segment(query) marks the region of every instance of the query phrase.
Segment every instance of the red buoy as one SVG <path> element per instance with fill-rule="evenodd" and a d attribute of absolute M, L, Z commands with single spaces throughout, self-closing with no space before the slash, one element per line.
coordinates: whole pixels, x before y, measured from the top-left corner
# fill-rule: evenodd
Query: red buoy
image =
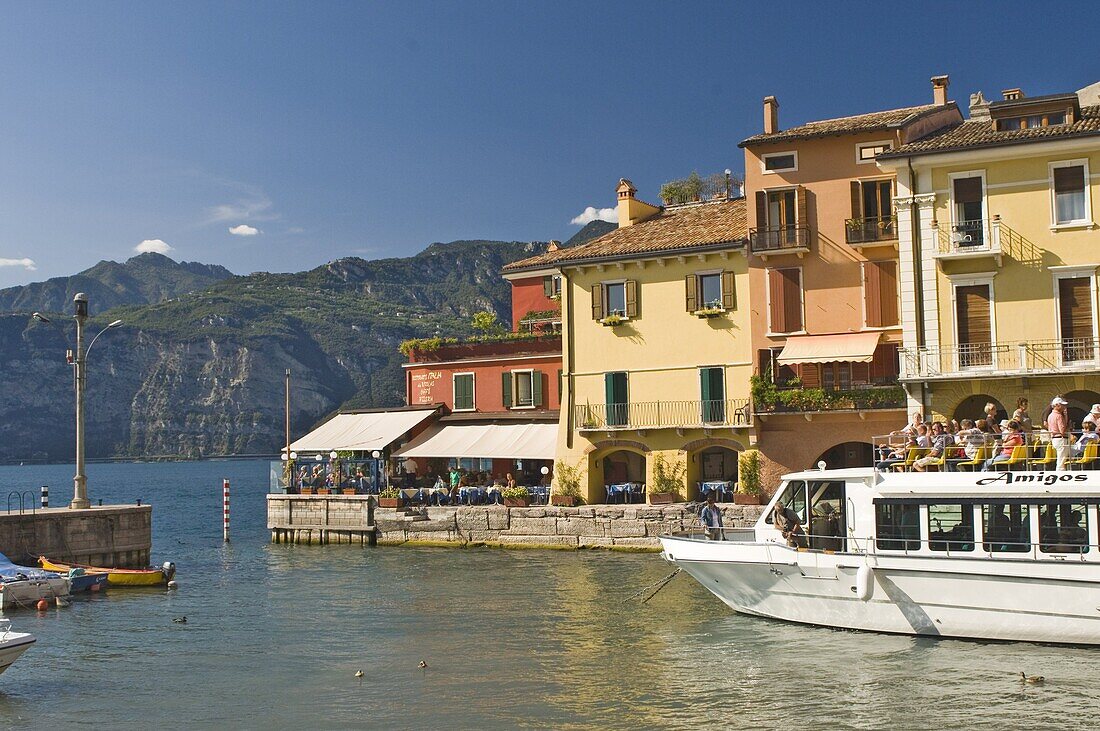
<path fill-rule="evenodd" d="M 36 608 L 40 611 L 44 611 L 48 610 L 49 606 L 49 602 L 45 599 L 41 599 L 36 603 Z"/>

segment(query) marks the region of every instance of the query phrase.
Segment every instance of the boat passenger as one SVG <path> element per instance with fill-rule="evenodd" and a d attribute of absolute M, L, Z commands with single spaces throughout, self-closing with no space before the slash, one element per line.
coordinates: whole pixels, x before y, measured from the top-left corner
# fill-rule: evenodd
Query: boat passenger
<path fill-rule="evenodd" d="M 1095 427 L 1100 427 L 1100 404 L 1093 404 L 1090 411 L 1083 419 L 1082 426 L 1086 423 L 1091 423 Z"/>
<path fill-rule="evenodd" d="M 928 425 L 921 423 L 923 424 L 918 425 L 916 432 L 916 446 L 920 448 L 932 448 L 932 441 Z"/>
<path fill-rule="evenodd" d="M 1007 424 L 1008 432 L 1001 442 L 1001 452 L 992 458 L 985 461 L 982 467 L 982 471 L 990 471 L 999 463 L 1008 461 L 1012 456 L 1015 447 L 1023 445 L 1024 441 L 1023 435 L 1018 422 L 1012 420 Z"/>
<path fill-rule="evenodd" d="M 790 508 L 777 503 L 773 512 L 773 525 L 779 530 L 789 546 L 799 548 L 807 548 L 807 541 L 798 514 Z"/>
<path fill-rule="evenodd" d="M 997 415 L 998 408 L 995 403 L 989 402 L 988 401 L 984 408 L 984 418 L 991 432 L 996 432 L 998 424 Z"/>
<path fill-rule="evenodd" d="M 943 456 L 948 445 L 946 433 L 942 422 L 933 422 L 931 432 L 931 451 L 926 455 L 916 460 L 912 466 L 913 471 L 924 472 L 932 463 L 939 462 Z"/>
<path fill-rule="evenodd" d="M 1082 424 L 1082 434 L 1075 444 L 1072 445 L 1072 453 L 1074 457 L 1078 458 L 1082 457 L 1088 443 L 1097 443 L 1100 439 L 1100 435 L 1096 431 L 1096 426 L 1094 422 L 1084 421 Z"/>
<path fill-rule="evenodd" d="M 917 448 L 917 443 L 916 434 L 908 436 L 905 443 L 898 446 L 883 459 L 876 464 L 876 468 L 882 471 L 887 471 L 895 465 L 906 461 L 909 448 Z"/>
<path fill-rule="evenodd" d="M 700 520 L 706 532 L 708 540 L 723 540 L 723 527 L 721 511 L 716 504 L 716 491 L 707 492 L 706 503 L 700 511 Z"/>
<path fill-rule="evenodd" d="M 1020 397 L 1017 401 L 1017 407 L 1011 418 L 1019 423 L 1024 434 L 1029 435 L 1033 430 L 1033 426 L 1031 418 L 1028 413 L 1029 400 L 1025 397 Z"/>
<path fill-rule="evenodd" d="M 1051 403 L 1051 412 L 1046 421 L 1046 427 L 1050 434 L 1051 444 L 1055 449 L 1057 457 L 1056 470 L 1065 470 L 1065 464 L 1070 456 L 1069 425 L 1066 410 L 1068 403 L 1060 396 L 1056 396 Z"/>

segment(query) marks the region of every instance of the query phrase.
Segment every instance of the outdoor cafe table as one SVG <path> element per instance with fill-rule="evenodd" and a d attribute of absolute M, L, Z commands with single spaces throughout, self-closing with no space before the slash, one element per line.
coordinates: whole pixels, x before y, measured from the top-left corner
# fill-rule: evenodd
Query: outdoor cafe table
<path fill-rule="evenodd" d="M 717 491 L 719 497 L 726 496 L 732 498 L 734 491 L 734 483 L 731 481 L 703 481 L 698 484 L 700 493 L 705 496 L 707 492 Z"/>
<path fill-rule="evenodd" d="M 607 489 L 612 499 L 620 495 L 624 496 L 624 502 L 629 502 L 631 494 L 640 493 L 642 485 L 636 482 L 626 482 L 607 485 Z"/>

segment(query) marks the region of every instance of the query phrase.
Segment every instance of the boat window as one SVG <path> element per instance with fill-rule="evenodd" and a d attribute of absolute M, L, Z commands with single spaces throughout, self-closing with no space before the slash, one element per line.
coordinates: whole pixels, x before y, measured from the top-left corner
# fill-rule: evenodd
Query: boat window
<path fill-rule="evenodd" d="M 933 551 L 972 551 L 974 547 L 974 528 L 973 511 L 970 505 L 940 503 L 928 505 L 929 537 L 929 549 Z"/>
<path fill-rule="evenodd" d="M 876 547 L 881 550 L 919 550 L 920 546 L 919 506 L 914 504 L 881 504 L 876 505 Z"/>
<path fill-rule="evenodd" d="M 810 548 L 825 550 L 844 551 L 844 480 L 834 481 L 814 481 L 809 484 L 811 519 L 808 533 L 810 533 Z"/>
<path fill-rule="evenodd" d="M 1088 513 L 1086 505 L 1067 503 L 1052 503 L 1039 506 L 1039 536 L 1040 550 L 1047 553 L 1087 553 L 1090 549 L 1088 542 Z"/>
<path fill-rule="evenodd" d="M 777 504 L 782 505 L 794 511 L 799 517 L 800 522 L 804 527 L 806 523 L 806 485 L 804 481 L 796 480 L 788 483 Z M 765 519 L 768 524 L 772 523 L 772 513 L 770 510 Z"/>
<path fill-rule="evenodd" d="M 1030 518 L 1029 506 L 1020 504 L 987 504 L 982 506 L 983 530 L 983 550 L 989 552 L 1031 552 Z"/>

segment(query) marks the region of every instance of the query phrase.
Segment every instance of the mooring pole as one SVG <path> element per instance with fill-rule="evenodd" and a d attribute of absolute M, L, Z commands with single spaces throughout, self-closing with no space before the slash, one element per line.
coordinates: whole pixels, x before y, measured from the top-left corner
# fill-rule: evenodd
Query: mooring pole
<path fill-rule="evenodd" d="M 223 479 L 223 538 L 224 542 L 230 542 L 230 481 L 227 479 Z"/>
<path fill-rule="evenodd" d="M 44 510 L 49 507 L 49 489 L 48 485 L 43 485 L 41 488 L 41 506 Z"/>

